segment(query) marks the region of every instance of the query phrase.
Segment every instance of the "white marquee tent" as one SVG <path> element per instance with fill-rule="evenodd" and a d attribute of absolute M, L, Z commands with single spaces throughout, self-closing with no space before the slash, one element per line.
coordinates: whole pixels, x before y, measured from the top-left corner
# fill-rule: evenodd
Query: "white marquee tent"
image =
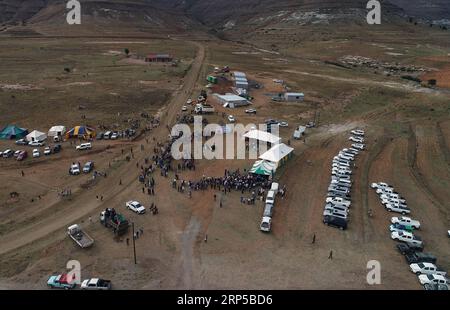
<path fill-rule="evenodd" d="M 58 136 L 62 136 L 64 135 L 66 131 L 66 127 L 64 126 L 52 126 L 48 132 L 48 136 L 53 137 Z"/>
<path fill-rule="evenodd" d="M 270 133 L 264 131 L 258 130 L 251 130 L 242 136 L 245 138 L 252 139 L 253 139 L 273 144 L 278 144 L 281 140 L 281 138 Z"/>
<path fill-rule="evenodd" d="M 35 130 L 26 136 L 26 140 L 30 142 L 35 141 L 40 141 L 38 142 L 44 141 L 47 137 L 47 135 L 45 133 Z"/>
<path fill-rule="evenodd" d="M 259 159 L 275 163 L 277 165 L 287 157 L 289 157 L 292 152 L 294 149 L 284 144 L 277 144 L 260 156 Z"/>

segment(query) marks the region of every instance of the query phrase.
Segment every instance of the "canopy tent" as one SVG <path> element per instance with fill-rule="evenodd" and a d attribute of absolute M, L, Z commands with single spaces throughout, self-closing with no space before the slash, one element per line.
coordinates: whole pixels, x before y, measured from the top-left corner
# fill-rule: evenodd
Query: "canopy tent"
<path fill-rule="evenodd" d="M 49 129 L 48 134 L 49 137 L 62 136 L 64 135 L 66 131 L 66 127 L 64 126 L 54 126 Z"/>
<path fill-rule="evenodd" d="M 28 134 L 28 130 L 23 128 L 20 128 L 16 126 L 12 125 L 8 125 L 0 131 L 0 139 L 20 139 L 24 137 Z"/>
<path fill-rule="evenodd" d="M 251 130 L 242 136 L 245 138 L 252 139 L 254 139 L 260 141 L 267 142 L 272 144 L 276 144 L 280 142 L 281 138 L 270 133 L 264 131 L 258 130 L 254 129 L 256 130 Z"/>
<path fill-rule="evenodd" d="M 256 161 L 253 166 L 250 170 L 250 173 L 261 175 L 271 176 L 275 173 L 276 169 L 276 167 L 274 163 L 269 162 L 262 160 L 258 161 Z"/>
<path fill-rule="evenodd" d="M 290 157 L 291 154 L 294 149 L 282 143 L 283 144 L 277 144 L 270 149 L 259 157 L 260 159 L 274 163 L 278 167 L 279 163 Z"/>
<path fill-rule="evenodd" d="M 66 133 L 66 139 L 71 138 L 80 138 L 89 139 L 95 137 L 96 133 L 95 133 L 94 129 L 90 128 L 86 126 L 77 126 L 73 128 Z"/>
<path fill-rule="evenodd" d="M 30 142 L 35 141 L 40 141 L 38 142 L 44 141 L 47 137 L 47 135 L 45 133 L 35 130 L 26 136 L 26 140 Z"/>

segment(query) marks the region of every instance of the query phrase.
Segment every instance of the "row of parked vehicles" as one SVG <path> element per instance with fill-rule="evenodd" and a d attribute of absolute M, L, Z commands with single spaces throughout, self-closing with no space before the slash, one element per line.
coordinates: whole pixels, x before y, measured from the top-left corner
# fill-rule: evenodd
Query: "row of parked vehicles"
<path fill-rule="evenodd" d="M 273 182 L 271 185 L 271 189 L 268 191 L 265 202 L 265 206 L 260 226 L 260 230 L 264 232 L 269 232 L 271 231 L 272 219 L 274 211 L 275 202 L 276 196 L 279 190 L 279 183 Z"/>
<path fill-rule="evenodd" d="M 97 134 L 96 139 L 99 140 L 114 140 L 125 137 L 131 137 L 135 135 L 136 133 L 137 132 L 133 129 L 127 129 L 123 131 L 111 131 L 101 132 Z"/>
<path fill-rule="evenodd" d="M 392 217 L 389 228 L 391 235 L 391 239 L 398 241 L 397 248 L 401 254 L 403 254 L 412 272 L 416 274 L 421 285 L 428 290 L 448 290 L 450 282 L 446 277 L 447 273 L 436 265 L 437 259 L 432 253 L 423 253 L 424 244 L 422 239 L 413 232 L 421 228 L 420 222 L 404 215 L 411 213 L 407 205 L 406 199 L 394 190 L 394 187 L 384 182 L 377 183 L 372 183 L 371 187 L 376 190 L 381 202 L 387 211 L 400 213 L 403 216 Z"/>
<path fill-rule="evenodd" d="M 366 147 L 362 144 L 357 146 L 353 144 L 351 148 L 345 148 L 340 151 L 338 155 L 333 158 L 331 170 L 332 171 L 330 186 L 329 184 L 323 215 L 323 222 L 329 226 L 337 227 L 342 230 L 346 230 L 351 205 L 352 171 L 353 163 L 358 153 Z M 364 130 L 353 130 L 351 133 L 351 138 L 354 137 L 362 140 L 363 143 Z"/>
<path fill-rule="evenodd" d="M 0 151 L 0 157 L 7 158 L 14 158 L 18 161 L 22 161 L 28 157 L 28 151 L 26 150 L 16 150 L 8 149 L 4 151 Z M 48 146 L 44 148 L 43 154 L 46 156 L 53 154 L 59 153 L 62 149 L 62 145 L 58 144 L 52 147 Z M 32 152 L 32 157 L 34 158 L 38 158 L 41 156 L 41 152 L 39 149 L 35 148 Z"/>
<path fill-rule="evenodd" d="M 81 174 L 81 170 L 80 163 L 72 163 L 70 168 L 69 170 L 69 174 L 72 175 L 79 175 Z M 87 162 L 86 162 L 82 169 L 82 172 L 86 174 L 91 172 L 94 168 L 94 163 L 93 161 L 89 161 Z"/>
<path fill-rule="evenodd" d="M 66 289 L 66 290 L 73 289 L 77 287 L 76 281 L 73 279 L 69 279 L 69 275 L 65 273 L 57 275 L 51 275 L 47 281 L 47 285 L 49 288 Z M 80 287 L 83 290 L 110 290 L 112 287 L 111 281 L 98 278 L 87 279 L 82 281 Z"/>

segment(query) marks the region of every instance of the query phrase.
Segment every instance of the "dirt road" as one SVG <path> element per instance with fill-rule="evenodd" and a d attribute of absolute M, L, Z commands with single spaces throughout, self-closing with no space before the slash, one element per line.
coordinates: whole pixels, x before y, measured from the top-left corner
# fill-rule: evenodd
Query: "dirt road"
<path fill-rule="evenodd" d="M 137 179 L 138 173 L 130 173 L 137 161 L 142 161 L 147 154 L 144 152 L 136 153 L 136 161 L 125 162 L 116 170 L 109 175 L 108 178 L 99 183 L 95 189 L 96 193 L 100 193 L 107 198 L 103 201 L 95 200 L 91 191 L 82 192 L 72 201 L 59 201 L 51 206 L 55 211 L 52 215 L 23 228 L 20 228 L 0 238 L 0 242 L 2 245 L 0 249 L 0 255 L 11 251 L 45 237 L 55 231 L 64 229 L 64 228 L 98 209 L 106 208 L 109 204 L 118 195 L 126 191 Z M 197 82 L 205 57 L 205 49 L 200 43 L 194 42 L 190 42 L 198 47 L 197 55 L 189 71 L 185 77 L 183 86 L 173 94 L 165 112 L 161 118 L 161 126 L 151 133 L 151 137 L 163 140 L 167 137 L 167 129 L 164 125 L 173 124 L 178 112 L 189 97 Z M 122 185 L 119 185 L 118 178 L 122 179 Z"/>

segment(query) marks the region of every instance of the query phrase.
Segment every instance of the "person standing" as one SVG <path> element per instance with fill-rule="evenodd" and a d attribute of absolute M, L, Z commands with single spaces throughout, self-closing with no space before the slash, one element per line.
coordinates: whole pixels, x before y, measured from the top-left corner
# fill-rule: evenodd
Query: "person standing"
<path fill-rule="evenodd" d="M 315 244 L 316 236 L 316 234 L 314 234 L 312 240 L 312 244 Z"/>
<path fill-rule="evenodd" d="M 333 258 L 333 252 L 334 251 L 330 250 L 329 257 L 327 258 L 332 260 Z"/>

